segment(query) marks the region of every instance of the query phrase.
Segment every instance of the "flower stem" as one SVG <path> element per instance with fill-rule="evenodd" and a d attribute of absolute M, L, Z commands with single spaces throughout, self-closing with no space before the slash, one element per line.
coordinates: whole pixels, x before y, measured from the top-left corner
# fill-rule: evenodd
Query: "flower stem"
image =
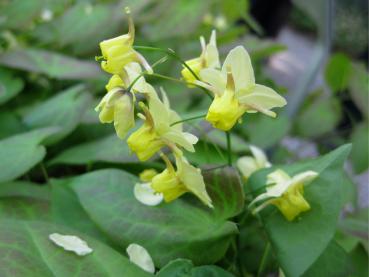
<path fill-rule="evenodd" d="M 160 48 L 156 47 L 142 46 L 133 46 L 134 49 L 141 50 L 156 51 L 164 53 L 180 62 L 183 66 L 189 70 L 191 74 L 195 77 L 196 80 L 200 80 L 200 79 L 197 75 L 185 61 L 179 56 L 178 56 L 174 50 L 169 48 L 167 49 Z M 203 90 L 210 98 L 211 99 L 213 99 L 211 92 L 209 92 L 209 90 L 203 87 L 193 83 L 183 82 L 184 83 L 188 84 L 193 85 Z"/>
<path fill-rule="evenodd" d="M 267 244 L 264 250 L 264 251 L 259 267 L 257 275 L 257 277 L 263 276 L 260 274 L 262 274 L 265 268 L 266 262 L 269 255 L 270 249 L 270 242 L 267 242 Z"/>
<path fill-rule="evenodd" d="M 167 49 L 160 48 L 156 47 L 142 46 L 134 46 L 133 48 L 138 50 L 142 50 L 155 51 L 166 53 L 167 55 L 172 57 L 180 62 L 183 66 L 187 68 L 196 79 L 199 80 L 199 78 L 195 72 L 190 68 L 184 60 L 177 55 L 175 51 L 169 48 Z"/>
<path fill-rule="evenodd" d="M 232 166 L 232 156 L 231 141 L 230 131 L 227 131 L 226 134 L 227 144 L 228 160 L 228 165 L 231 166 Z"/>
<path fill-rule="evenodd" d="M 206 114 L 201 114 L 203 115 L 200 115 L 188 118 L 174 122 L 169 125 L 172 126 L 173 126 L 177 124 L 193 120 L 202 118 L 206 117 Z"/>
<path fill-rule="evenodd" d="M 49 177 L 46 169 L 43 162 L 40 163 L 40 168 L 42 172 L 44 179 L 47 184 L 49 183 Z"/>

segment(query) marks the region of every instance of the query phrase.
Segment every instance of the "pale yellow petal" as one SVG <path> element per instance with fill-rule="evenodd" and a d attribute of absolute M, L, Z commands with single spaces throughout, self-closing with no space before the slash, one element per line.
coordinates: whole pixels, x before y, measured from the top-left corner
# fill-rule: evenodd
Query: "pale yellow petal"
<path fill-rule="evenodd" d="M 261 85 L 256 84 L 251 92 L 242 96 L 238 97 L 239 102 L 244 105 L 248 107 L 252 111 L 259 111 L 266 114 L 270 116 L 275 116 L 275 112 L 269 110 L 276 107 L 284 107 L 287 103 L 285 99 L 272 89 L 268 87 Z"/>
<path fill-rule="evenodd" d="M 129 95 L 125 94 L 116 100 L 114 107 L 114 126 L 117 134 L 120 139 L 124 139 L 127 134 L 129 130 L 135 126 L 134 115 L 134 106 L 131 99 Z"/>
<path fill-rule="evenodd" d="M 126 250 L 129 257 L 130 261 L 149 273 L 154 273 L 155 271 L 155 267 L 152 259 L 150 255 L 147 250 L 143 247 L 137 244 L 132 243 L 128 246 Z"/>
<path fill-rule="evenodd" d="M 150 183 L 136 183 L 134 187 L 134 195 L 137 200 L 143 204 L 149 206 L 155 206 L 161 203 L 163 199 L 163 194 L 160 193 L 156 193 L 151 186 Z"/>
<path fill-rule="evenodd" d="M 200 80 L 210 85 L 211 89 L 211 91 L 215 93 L 220 96 L 223 94 L 226 88 L 226 74 L 222 71 L 210 68 L 207 68 L 200 71 Z"/>
<path fill-rule="evenodd" d="M 259 168 L 254 158 L 246 156 L 244 157 L 242 157 L 237 160 L 237 167 L 240 171 L 241 173 L 246 179 L 250 177 L 252 173 L 259 169 Z"/>
<path fill-rule="evenodd" d="M 226 58 L 222 68 L 223 72 L 231 71 L 235 84 L 236 91 L 243 89 L 246 89 L 255 84 L 255 80 L 254 73 L 250 57 L 248 53 L 245 48 L 241 46 L 237 46 L 229 52 Z"/>

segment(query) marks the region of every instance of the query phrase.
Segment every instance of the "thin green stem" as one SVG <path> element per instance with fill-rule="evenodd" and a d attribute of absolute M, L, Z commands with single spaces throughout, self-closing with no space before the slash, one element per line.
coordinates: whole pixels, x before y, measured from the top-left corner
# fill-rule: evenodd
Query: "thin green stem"
<path fill-rule="evenodd" d="M 231 141 L 230 131 L 227 131 L 226 134 L 227 144 L 228 160 L 228 165 L 231 166 L 232 166 L 232 156 Z"/>
<path fill-rule="evenodd" d="M 145 75 L 152 75 L 154 74 L 150 74 L 146 71 L 144 71 L 140 73 L 132 82 L 129 86 L 128 85 L 127 91 L 130 92 L 132 88 L 139 79 Z M 159 64 L 163 63 L 165 60 L 166 62 L 167 56 L 165 56 L 161 58 L 153 64 L 150 66 L 153 68 Z"/>
<path fill-rule="evenodd" d="M 169 125 L 172 126 L 173 126 L 177 124 L 193 120 L 203 118 L 207 117 L 206 116 L 206 114 L 201 114 L 203 115 L 200 115 L 188 118 L 174 122 Z"/>
<path fill-rule="evenodd" d="M 49 183 L 49 177 L 46 169 L 43 162 L 42 163 L 41 161 L 40 166 L 45 182 L 48 183 Z"/>
<path fill-rule="evenodd" d="M 267 244 L 264 250 L 264 251 L 259 267 L 257 275 L 257 277 L 263 276 L 260 274 L 262 274 L 265 268 L 268 256 L 269 256 L 270 248 L 271 247 L 270 242 L 267 242 Z"/>
<path fill-rule="evenodd" d="M 170 56 L 174 58 L 180 62 L 183 66 L 187 68 L 196 79 L 199 80 L 199 78 L 195 72 L 191 69 L 183 59 L 178 56 L 174 50 L 167 48 L 169 49 L 164 49 L 156 47 L 142 46 L 134 46 L 134 49 L 141 50 L 156 51 L 165 53 Z"/>
<path fill-rule="evenodd" d="M 164 49 L 156 47 L 142 46 L 134 46 L 134 49 L 141 50 L 156 51 L 160 52 L 165 53 L 169 56 L 174 58 L 181 63 L 184 67 L 188 69 L 192 75 L 197 79 L 195 80 L 200 80 L 200 79 L 197 75 L 185 61 L 179 56 L 178 56 L 174 50 L 167 48 L 169 49 Z M 213 97 L 210 91 L 207 89 L 203 87 L 193 83 L 183 82 L 186 83 L 186 84 L 195 86 L 203 90 L 210 98 L 211 99 L 213 99 Z"/>

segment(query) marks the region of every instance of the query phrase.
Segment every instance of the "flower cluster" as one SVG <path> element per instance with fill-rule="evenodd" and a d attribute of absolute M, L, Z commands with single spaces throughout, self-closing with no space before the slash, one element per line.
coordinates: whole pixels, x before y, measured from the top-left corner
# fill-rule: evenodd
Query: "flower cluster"
<path fill-rule="evenodd" d="M 136 115 L 143 121 L 141 126 L 129 135 L 127 143 L 131 151 L 135 153 L 140 161 L 146 161 L 159 152 L 168 167 L 162 173 L 152 172 L 142 178 L 144 183 L 136 185 L 134 192 L 138 200 L 148 205 L 157 205 L 163 197 L 166 202 L 170 202 L 186 192 L 192 192 L 208 206 L 212 207 L 211 199 L 206 191 L 205 184 L 201 171 L 190 164 L 184 156 L 182 149 L 194 152 L 194 144 L 198 141 L 197 137 L 190 133 L 184 132 L 180 117 L 170 106 L 169 100 L 162 89 L 160 98 L 154 87 L 147 83 L 144 77 L 145 73 L 149 74 L 153 72 L 149 64 L 140 53 L 134 49 L 134 25 L 128 9 L 129 29 L 128 34 L 100 42 L 102 57 L 101 68 L 107 72 L 113 74 L 106 87 L 107 93 L 95 109 L 99 112 L 99 118 L 102 123 L 113 123 L 119 139 L 125 139 L 128 133 L 135 125 L 135 105 L 139 94 L 144 100 L 137 103 L 141 112 Z M 162 151 L 163 147 L 169 149 L 174 155 L 176 167 L 174 167 L 167 156 Z"/>
<path fill-rule="evenodd" d="M 189 163 L 184 154 L 184 150 L 193 152 L 198 139 L 195 135 L 184 131 L 181 118 L 171 107 L 167 96 L 162 88 L 160 96 L 153 86 L 146 82 L 145 75 L 150 74 L 157 76 L 142 55 L 134 49 L 134 25 L 128 9 L 129 29 L 128 34 L 100 42 L 102 57 L 101 68 L 113 75 L 106 86 L 107 92 L 96 108 L 102 123 L 113 123 L 119 138 L 123 140 L 135 125 L 135 104 L 140 111 L 136 116 L 142 120 L 142 125 L 127 137 L 127 145 L 140 161 L 145 161 L 159 154 L 167 167 L 160 173 L 152 169 L 146 170 L 140 175 L 141 183 L 137 183 L 134 188 L 134 194 L 138 201 L 149 206 L 157 205 L 163 200 L 169 202 L 190 191 L 209 207 L 213 207 L 212 201 L 206 190 L 205 182 L 200 170 Z M 246 113 L 260 112 L 273 117 L 277 115 L 270 109 L 286 106 L 286 100 L 271 88 L 256 83 L 250 56 L 244 47 L 238 46 L 231 50 L 221 66 L 216 41 L 216 34 L 214 30 L 207 45 L 203 37 L 199 38 L 202 49 L 200 56 L 184 62 L 179 58 L 184 67 L 180 73 L 190 88 L 198 86 L 209 92 L 213 99 L 205 119 L 215 127 L 228 132 L 242 117 Z M 253 210 L 257 212 L 270 204 L 276 205 L 288 220 L 294 219 L 300 212 L 308 210 L 310 206 L 303 196 L 303 186 L 318 175 L 310 171 L 291 177 L 282 171 L 278 170 L 268 176 L 267 191 L 254 199 L 251 205 L 264 200 L 268 200 Z M 272 166 L 262 150 L 254 146 L 250 146 L 252 156 L 241 157 L 236 163 L 246 181 L 255 170 Z M 172 154 L 174 163 L 169 159 L 168 152 Z M 142 101 L 137 101 L 138 95 Z"/>

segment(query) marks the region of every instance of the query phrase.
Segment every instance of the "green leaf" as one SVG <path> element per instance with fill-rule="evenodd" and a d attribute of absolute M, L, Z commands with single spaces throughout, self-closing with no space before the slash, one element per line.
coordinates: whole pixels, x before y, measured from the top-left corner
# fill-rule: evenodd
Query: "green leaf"
<path fill-rule="evenodd" d="M 156 20 L 151 23 L 146 30 L 144 30 L 148 37 L 153 40 L 157 40 L 188 35 L 195 31 L 195 30 L 201 22 L 204 14 L 207 10 L 209 5 L 209 1 L 185 0 L 178 0 L 174 1 L 167 1 L 166 4 L 162 8 L 161 13 L 157 15 Z"/>
<path fill-rule="evenodd" d="M 107 238 L 88 215 L 81 205 L 77 196 L 73 191 L 69 185 L 70 180 L 61 180 L 51 179 L 52 189 L 52 217 L 54 222 L 71 228 L 80 231 L 97 239 L 101 241 L 110 243 Z"/>
<path fill-rule="evenodd" d="M 96 62 L 84 61 L 53 52 L 37 49 L 27 48 L 29 49 L 19 49 L 6 52 L 0 55 L 0 64 L 13 68 L 32 72 L 45 74 L 50 77 L 58 79 L 69 79 L 73 80 L 84 79 L 93 79 L 103 75 L 103 73 Z"/>
<path fill-rule="evenodd" d="M 0 143 L 0 183 L 10 181 L 22 175 L 43 159 L 46 153 L 45 147 L 39 144 L 45 139 L 57 131 L 53 128 L 47 128 L 45 129 L 40 129 L 17 135 L 1 140 Z"/>
<path fill-rule="evenodd" d="M 325 71 L 325 79 L 328 84 L 333 92 L 342 91 L 346 89 L 348 85 L 351 72 L 351 68 L 352 68 L 350 59 L 346 55 L 342 53 L 337 53 L 332 55 L 326 66 Z"/>
<path fill-rule="evenodd" d="M 2 139 L 16 134 L 26 130 L 25 126 L 22 123 L 20 118 L 13 112 L 8 111 L 4 110 L 4 111 L 0 113 L 0 127 L 1 125 L 0 134 L 0 139 Z"/>
<path fill-rule="evenodd" d="M 40 13 L 44 5 L 45 0 L 31 0 L 27 1 L 19 0 L 14 0 L 12 1 L 2 1 L 0 4 L 0 17 L 4 19 L 0 23 L 1 27 L 18 29 L 23 28 L 30 27 L 32 22 Z"/>
<path fill-rule="evenodd" d="M 369 165 L 368 157 L 369 155 L 369 147 L 368 143 L 369 139 L 369 131 L 368 124 L 367 122 L 363 122 L 362 124 L 356 125 L 351 136 L 351 141 L 353 145 L 351 157 L 352 159 L 354 169 L 356 173 L 361 173 L 368 169 Z"/>
<path fill-rule="evenodd" d="M 111 248 L 83 234 L 81 234 L 71 229 L 56 225 L 46 223 L 15 220 L 0 220 L 0 253 L 2 254 L 0 258 L 0 275 L 12 277 L 23 276 L 31 277 L 76 276 L 105 276 L 109 277 L 124 276 L 133 276 L 137 277 L 154 276 L 145 272 L 132 263 L 126 258 Z M 58 233 L 78 236 L 85 241 L 94 251 L 84 257 L 80 257 L 73 253 L 65 250 L 50 241 L 49 235 L 53 233 Z"/>
<path fill-rule="evenodd" d="M 135 155 L 130 154 L 127 144 L 123 141 L 118 138 L 116 134 L 113 134 L 101 139 L 90 142 L 81 144 L 67 149 L 52 160 L 49 164 L 87 164 L 91 162 L 100 162 L 123 163 L 129 163 L 138 161 Z"/>
<path fill-rule="evenodd" d="M 40 186 L 34 183 L 18 181 L 19 182 L 12 182 L 0 184 L 0 217 L 3 218 L 29 219 L 36 220 L 50 220 L 49 208 L 50 192 L 49 187 L 44 186 Z"/>
<path fill-rule="evenodd" d="M 181 277 L 179 276 L 194 277 L 200 277 L 204 276 L 209 277 L 232 277 L 232 274 L 217 266 L 212 265 L 208 265 L 196 267 L 195 268 L 193 264 L 190 260 L 182 259 L 176 259 L 178 260 L 171 261 L 156 274 L 157 277 L 172 277 L 176 276 Z"/>
<path fill-rule="evenodd" d="M 74 130 L 81 120 L 86 109 L 90 108 L 90 101 L 91 99 L 89 95 L 85 90 L 84 86 L 80 85 L 70 88 L 37 105 L 28 111 L 24 116 L 23 120 L 25 124 L 31 128 L 52 127 L 57 127 L 60 131 L 48 138 L 46 143 L 49 144 L 57 142 L 66 136 Z"/>
<path fill-rule="evenodd" d="M 335 241 L 331 241 L 320 257 L 317 260 L 301 277 L 309 277 L 324 276 L 328 277 L 341 276 L 351 276 L 349 275 L 351 268 L 350 257 Z"/>
<path fill-rule="evenodd" d="M 321 99 L 321 97 L 303 109 L 297 118 L 296 125 L 297 133 L 302 136 L 312 138 L 320 136 L 325 134 L 331 131 L 336 127 L 340 120 L 341 116 L 341 108 L 339 102 L 334 99 L 330 98 Z"/>
<path fill-rule="evenodd" d="M 24 87 L 24 83 L 22 79 L 14 77 L 10 72 L 2 68 L 0 68 L 0 104 L 2 104 L 6 102 L 17 95 L 23 88 Z"/>
<path fill-rule="evenodd" d="M 242 184 L 237 170 L 231 167 L 226 167 L 222 168 L 214 169 L 206 170 L 206 169 L 202 172 L 204 177 L 205 183 L 208 184 L 207 190 L 213 202 L 214 208 L 214 214 L 217 219 L 225 219 L 231 218 L 239 214 L 243 210 L 244 204 L 244 194 Z"/>
<path fill-rule="evenodd" d="M 277 259 L 281 267 L 287 276 L 299 276 L 305 272 L 318 258 L 332 239 L 334 235 L 339 215 L 344 199 L 343 195 L 345 182 L 343 169 L 342 171 L 343 164 L 350 151 L 350 145 L 345 145 L 317 159 L 290 165 L 279 166 L 275 166 L 269 169 L 261 170 L 251 176 L 248 183 L 253 191 L 257 190 L 261 188 L 265 188 L 267 174 L 278 168 L 285 170 L 291 176 L 307 170 L 312 170 L 318 172 L 319 176 L 308 186 L 306 186 L 304 196 L 311 206 L 311 210 L 301 214 L 298 219 L 291 222 L 287 221 L 279 211 L 271 205 L 260 213 L 262 221 L 275 253 Z"/>
<path fill-rule="evenodd" d="M 139 180 L 134 176 L 119 170 L 107 169 L 97 171 L 74 178 L 69 185 L 76 194 L 82 207 L 97 226 L 119 247 L 125 249 L 128 244 L 135 242 L 145 247 L 150 253 L 158 267 L 162 267 L 171 260 L 181 257 L 191 259 L 196 264 L 210 264 L 222 258 L 229 245 L 230 241 L 237 232 L 237 228 L 235 224 L 217 217 L 222 207 L 216 207 L 224 201 L 239 203 L 238 199 L 223 199 L 214 203 L 216 212 L 212 212 L 191 195 L 186 195 L 169 204 L 164 204 L 154 207 L 145 206 L 136 200 L 133 194 L 133 187 Z M 224 207 L 223 216 L 237 213 L 231 204 L 229 211 L 228 207 Z M 243 197 L 239 195 L 226 193 L 235 197 Z M 206 254 L 203 249 L 207 249 Z"/>
<path fill-rule="evenodd" d="M 358 245 L 354 250 L 350 252 L 351 260 L 352 262 L 353 272 L 352 276 L 359 277 L 366 277 L 369 275 L 368 254 L 366 250 L 360 245 Z"/>
<path fill-rule="evenodd" d="M 272 146 L 279 142 L 287 133 L 290 127 L 289 124 L 289 120 L 285 115 L 280 115 L 276 118 L 271 118 L 264 115 L 256 114 L 250 114 L 243 119 L 245 120 L 242 126 L 243 130 L 245 130 L 249 138 L 249 142 L 262 148 L 267 148 Z"/>
<path fill-rule="evenodd" d="M 350 236 L 357 239 L 357 241 L 362 243 L 367 250 L 368 248 L 368 242 L 369 238 L 368 235 L 369 231 L 368 224 L 368 208 L 365 208 L 355 213 L 347 215 L 343 220 L 341 220 L 339 225 L 340 229 L 341 230 L 348 236 Z"/>
<path fill-rule="evenodd" d="M 369 75 L 367 70 L 364 64 L 353 64 L 351 77 L 349 84 L 350 94 L 354 102 L 359 109 L 362 113 L 368 120 L 369 117 L 369 93 L 368 89 L 369 83 Z"/>

